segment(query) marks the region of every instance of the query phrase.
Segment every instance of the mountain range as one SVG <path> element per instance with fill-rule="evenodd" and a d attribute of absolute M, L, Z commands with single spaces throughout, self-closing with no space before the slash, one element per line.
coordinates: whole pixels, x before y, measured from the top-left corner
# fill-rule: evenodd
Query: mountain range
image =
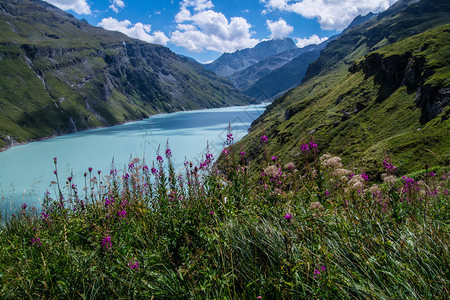
<path fill-rule="evenodd" d="M 225 53 L 213 62 L 203 66 L 207 69 L 213 71 L 219 76 L 223 76 L 230 80 L 238 90 L 247 95 L 261 101 L 268 100 L 272 100 L 280 96 L 290 89 L 299 85 L 302 81 L 306 74 L 309 64 L 318 59 L 321 51 L 325 48 L 327 44 L 340 36 L 339 34 L 329 38 L 317 45 L 314 44 L 299 48 L 295 44 L 290 38 L 267 40 L 259 43 L 253 48 L 249 48 L 230 53 Z M 344 31 L 345 32 L 351 28 L 367 21 L 377 15 L 370 13 L 364 16 L 358 15 Z"/>
<path fill-rule="evenodd" d="M 0 0 L 0 149 L 22 142 L 63 134 L 95 127 L 112 125 L 143 118 L 156 113 L 253 103 L 255 100 L 240 93 L 231 82 L 204 69 L 202 65 L 172 52 L 167 48 L 133 39 L 123 34 L 95 27 L 43 1 L 37 0 Z"/>
<path fill-rule="evenodd" d="M 434 165 L 448 166 L 450 162 L 450 111 L 448 105 L 450 97 L 450 5 L 449 1 L 427 0 L 401 0 L 382 13 L 345 31 L 322 50 L 317 60 L 309 65 L 305 77 L 300 85 L 276 99 L 252 125 L 250 132 L 237 146 L 247 153 L 250 160 L 257 166 L 264 158 L 264 150 L 260 144 L 260 137 L 266 135 L 269 140 L 266 151 L 285 160 L 279 163 L 302 160 L 300 145 L 315 139 L 321 153 L 329 153 L 341 156 L 346 164 L 362 164 L 366 172 L 374 175 L 382 173 L 382 161 L 387 154 L 398 166 L 400 174 Z"/>

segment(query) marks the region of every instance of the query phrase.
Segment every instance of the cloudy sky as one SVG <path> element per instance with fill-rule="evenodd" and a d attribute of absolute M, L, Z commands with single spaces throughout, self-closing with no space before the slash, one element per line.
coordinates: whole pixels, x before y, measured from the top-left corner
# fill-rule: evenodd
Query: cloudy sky
<path fill-rule="evenodd" d="M 397 0 L 235 0 L 167 0 L 153 1 L 131 0 L 45 0 L 71 13 L 79 19 L 84 18 L 92 25 L 123 32 L 129 36 L 153 43 L 161 44 L 171 48 L 174 52 L 192 57 L 201 62 L 213 61 L 224 52 L 231 52 L 245 48 L 252 47 L 262 40 L 289 37 L 300 47 L 313 43 L 318 43 L 341 31 L 358 15 L 364 15 L 370 12 L 381 12 L 391 5 Z"/>

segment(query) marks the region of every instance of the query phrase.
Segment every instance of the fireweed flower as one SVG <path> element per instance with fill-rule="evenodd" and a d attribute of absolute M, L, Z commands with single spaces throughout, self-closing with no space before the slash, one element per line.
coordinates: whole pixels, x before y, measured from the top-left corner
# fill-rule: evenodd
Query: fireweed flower
<path fill-rule="evenodd" d="M 157 161 L 160 163 L 163 163 L 163 159 L 159 154 L 157 157 Z"/>
<path fill-rule="evenodd" d="M 310 142 L 309 144 L 309 148 L 312 150 L 317 148 L 317 144 L 313 142 Z"/>
<path fill-rule="evenodd" d="M 234 137 L 233 139 L 233 134 L 230 132 L 228 132 L 227 135 L 226 145 L 230 145 L 233 143 Z"/>
<path fill-rule="evenodd" d="M 118 212 L 119 217 L 125 218 L 127 214 L 127 213 L 123 208 L 123 210 Z"/>
<path fill-rule="evenodd" d="M 260 138 L 260 142 L 264 144 L 265 143 L 268 141 L 267 135 L 266 137 L 265 135 Z"/>
<path fill-rule="evenodd" d="M 302 144 L 300 147 L 302 152 L 307 152 L 309 149 L 308 145 L 306 144 Z"/>
<path fill-rule="evenodd" d="M 139 266 L 138 262 L 132 263 L 133 262 L 129 262 L 129 266 L 132 270 L 133 269 L 139 270 Z"/>
<path fill-rule="evenodd" d="M 24 211 L 27 207 L 27 204 L 23 203 L 25 204 L 22 204 L 22 208 Z"/>
<path fill-rule="evenodd" d="M 221 152 L 225 155 L 228 155 L 228 149 L 226 148 Z"/>
<path fill-rule="evenodd" d="M 240 156 L 242 156 L 242 157 L 246 155 L 246 153 L 247 152 L 244 151 L 240 152 Z"/>
<path fill-rule="evenodd" d="M 165 152 L 166 158 L 168 158 L 168 159 L 172 157 L 172 153 L 170 149 L 168 147 Z"/>
<path fill-rule="evenodd" d="M 277 156 L 273 156 L 271 159 L 272 161 L 276 161 L 277 160 Z"/>
<path fill-rule="evenodd" d="M 111 242 L 112 238 L 109 236 L 107 236 L 103 238 L 101 243 L 101 247 L 106 250 L 112 250 L 112 240 Z"/>
<path fill-rule="evenodd" d="M 36 239 L 32 238 L 31 239 L 32 246 L 34 246 L 38 247 L 42 245 L 40 238 L 37 237 Z"/>
<path fill-rule="evenodd" d="M 284 218 L 286 219 L 284 220 L 290 221 L 292 219 L 292 215 L 290 213 L 286 213 L 288 214 L 285 214 Z"/>
<path fill-rule="evenodd" d="M 367 174 L 363 173 L 360 175 L 362 179 L 363 178 L 365 181 L 369 181 L 369 178 Z"/>
<path fill-rule="evenodd" d="M 91 174 L 92 171 L 92 167 L 89 167 L 88 170 Z"/>

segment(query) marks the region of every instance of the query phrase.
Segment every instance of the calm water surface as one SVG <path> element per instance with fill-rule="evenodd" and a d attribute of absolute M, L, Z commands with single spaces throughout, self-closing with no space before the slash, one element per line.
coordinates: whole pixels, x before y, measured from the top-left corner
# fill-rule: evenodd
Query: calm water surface
<path fill-rule="evenodd" d="M 114 158 L 114 167 L 122 171 L 131 157 L 145 158 L 148 163 L 155 160 L 158 147 L 161 147 L 160 153 L 163 157 L 167 139 L 173 154 L 173 160 L 177 169 L 181 169 L 185 160 L 192 161 L 200 160 L 205 153 L 208 142 L 210 150 L 216 158 L 220 154 L 226 137 L 228 125 L 230 122 L 235 140 L 241 139 L 246 133 L 252 121 L 262 114 L 266 104 L 203 110 L 156 115 L 145 120 L 112 127 L 90 130 L 62 136 L 21 146 L 17 146 L 0 153 L 0 211 L 3 216 L 8 215 L 23 203 L 40 208 L 42 196 L 47 190 L 54 196 L 53 188 L 50 183 L 55 177 L 53 173 L 54 168 L 53 161 L 54 156 L 58 158 L 58 165 L 59 177 L 62 182 L 73 173 L 74 181 L 80 187 L 84 187 L 84 174 L 90 166 L 97 175 L 97 170 L 101 170 L 103 174 L 108 174 Z"/>

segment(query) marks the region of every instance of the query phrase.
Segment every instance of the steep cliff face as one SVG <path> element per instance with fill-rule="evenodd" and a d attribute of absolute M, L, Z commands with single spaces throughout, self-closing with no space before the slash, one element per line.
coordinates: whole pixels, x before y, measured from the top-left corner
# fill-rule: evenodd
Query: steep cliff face
<path fill-rule="evenodd" d="M 335 67 L 303 83 L 274 101 L 252 125 L 250 134 L 240 141 L 238 147 L 242 147 L 254 160 L 262 160 L 264 155 L 258 139 L 265 134 L 270 142 L 266 144 L 268 153 L 287 158 L 281 165 L 300 156 L 299 145 L 313 135 L 322 153 L 328 152 L 341 156 L 345 163 L 362 163 L 365 171 L 375 175 L 382 171 L 382 163 L 386 150 L 403 173 L 422 168 L 426 165 L 448 165 L 450 161 L 450 112 L 449 101 L 450 79 L 450 41 L 450 25 L 446 24 L 404 39 L 357 58 L 347 67 L 348 63 Z M 422 5 L 426 5 L 427 1 L 421 0 Z"/>
<path fill-rule="evenodd" d="M 142 118 L 154 113 L 245 104 L 255 101 L 239 93 L 230 82 L 205 69 L 199 64 L 177 55 L 167 48 L 132 39 L 122 34 L 93 27 L 42 1 L 27 1 L 1 0 L 0 5 L 0 148 L 19 142 L 81 130 L 94 127 L 111 125 Z"/>
<path fill-rule="evenodd" d="M 431 82 L 427 82 L 435 73 L 434 66 L 427 65 L 427 60 L 422 53 L 427 47 L 421 46 L 417 53 L 407 52 L 401 55 L 396 55 L 386 56 L 379 53 L 373 53 L 369 55 L 362 61 L 353 65 L 349 69 L 350 72 L 356 72 L 362 70 L 367 77 L 374 76 L 376 83 L 380 84 L 380 89 L 390 91 L 394 91 L 404 85 L 410 93 L 415 93 L 415 103 L 421 110 L 420 122 L 424 124 L 438 116 L 449 103 L 449 88 L 444 86 L 432 86 Z M 384 98 L 388 95 L 382 95 Z"/>

